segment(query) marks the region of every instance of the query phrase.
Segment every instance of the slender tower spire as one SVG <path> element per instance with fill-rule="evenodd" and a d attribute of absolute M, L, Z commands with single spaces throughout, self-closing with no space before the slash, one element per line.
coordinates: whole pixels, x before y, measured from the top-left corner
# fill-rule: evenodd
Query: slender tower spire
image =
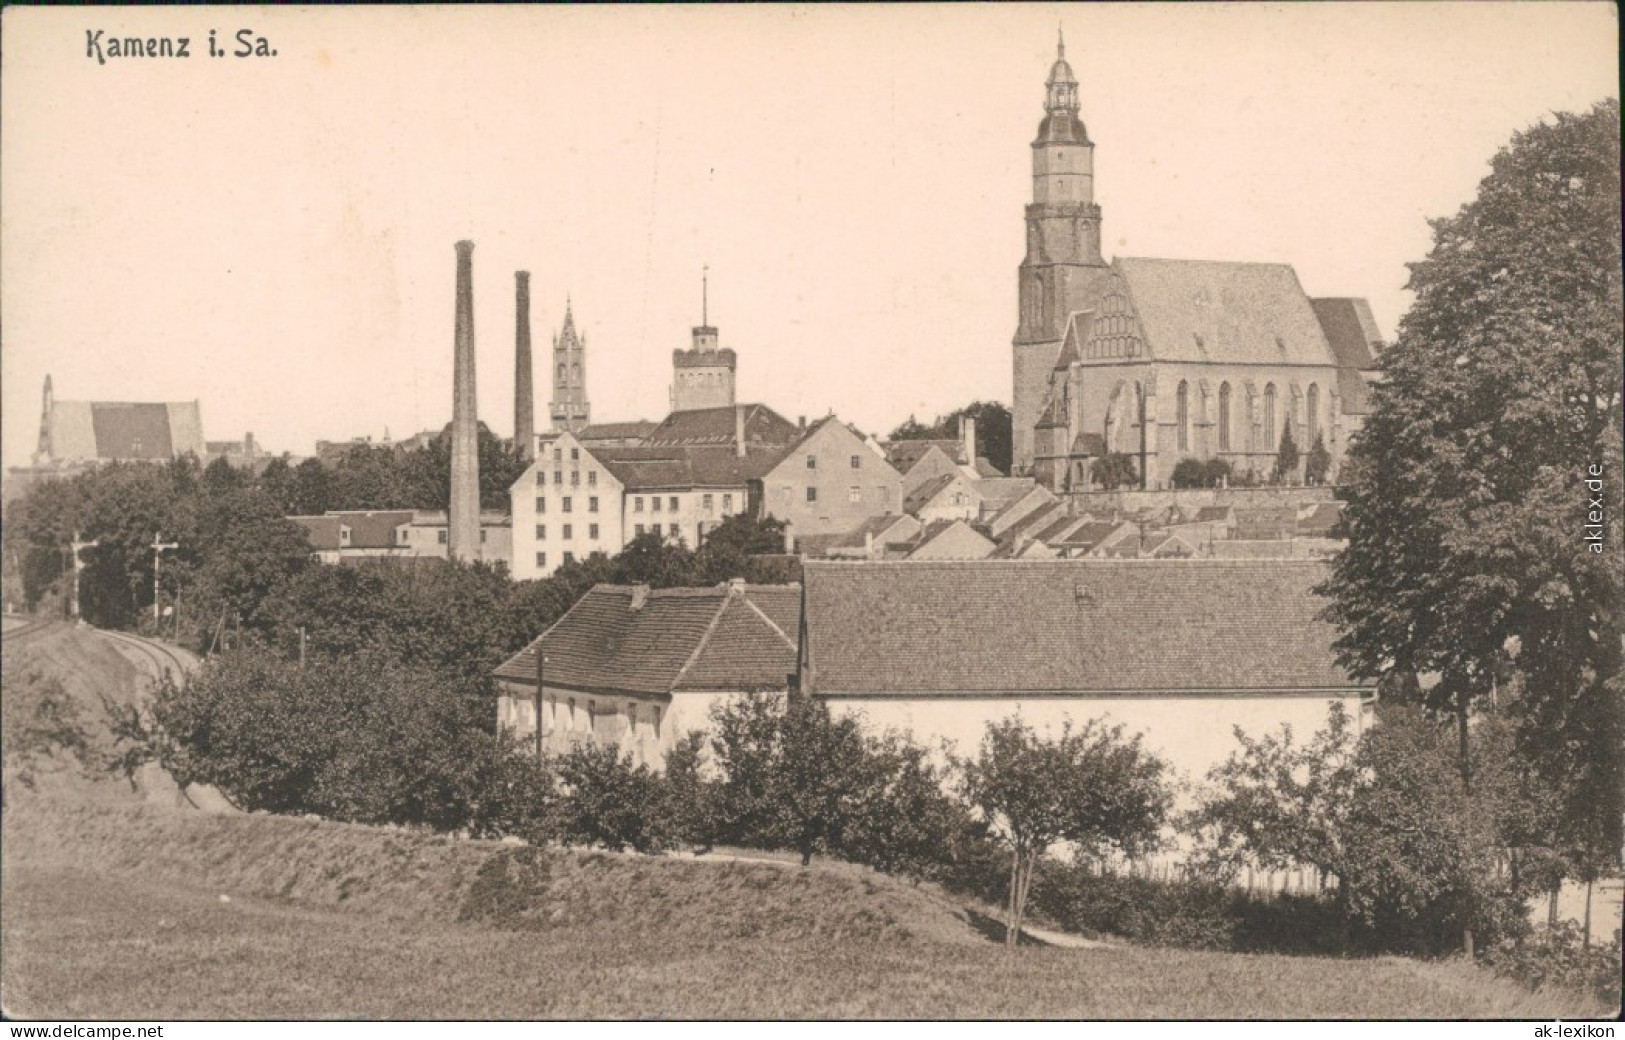
<path fill-rule="evenodd" d="M 533 458 L 535 428 L 533 375 L 529 305 L 529 272 L 519 270 L 515 273 L 516 287 L 516 342 L 514 442 L 523 459 L 528 462 Z"/>
<path fill-rule="evenodd" d="M 471 561 L 478 558 L 480 544 L 478 434 L 473 306 L 472 301 L 472 241 L 461 241 L 456 244 L 457 256 L 455 310 L 454 406 L 451 435 L 451 459 L 448 548 L 451 559 Z"/>

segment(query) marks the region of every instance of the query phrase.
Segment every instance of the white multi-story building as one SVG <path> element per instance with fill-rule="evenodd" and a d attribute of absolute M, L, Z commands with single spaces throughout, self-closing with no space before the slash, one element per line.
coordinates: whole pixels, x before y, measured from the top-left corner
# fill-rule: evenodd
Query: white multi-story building
<path fill-rule="evenodd" d="M 639 535 L 656 534 L 670 542 L 698 548 L 707 532 L 731 515 L 754 511 L 762 475 L 783 455 L 782 446 L 685 446 L 585 447 L 573 433 L 538 434 L 534 460 L 511 487 L 513 576 L 520 580 L 546 577 L 563 565 L 599 553 L 612 557 Z"/>

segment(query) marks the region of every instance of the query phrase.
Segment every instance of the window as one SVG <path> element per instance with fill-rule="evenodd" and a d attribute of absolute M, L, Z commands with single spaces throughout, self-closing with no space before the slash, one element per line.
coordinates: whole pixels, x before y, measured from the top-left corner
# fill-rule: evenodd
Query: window
<path fill-rule="evenodd" d="M 1264 450 L 1274 450 L 1277 445 L 1276 437 L 1275 418 L 1276 391 L 1273 383 L 1268 383 L 1264 392 L 1264 405 L 1263 422 Z"/>
<path fill-rule="evenodd" d="M 679 501 L 677 496 L 669 496 L 668 509 L 672 512 L 677 512 L 679 509 Z"/>
<path fill-rule="evenodd" d="M 546 524 L 537 524 L 535 528 L 535 536 L 537 540 L 545 540 L 547 536 L 546 533 Z"/>
<path fill-rule="evenodd" d="M 635 736 L 637 723 L 637 706 L 635 702 L 629 702 L 626 709 L 628 730 L 629 734 Z"/>
<path fill-rule="evenodd" d="M 877 489 L 879 493 L 880 502 L 882 506 L 889 509 L 891 505 L 891 488 L 887 485 L 880 485 Z"/>
<path fill-rule="evenodd" d="M 723 497 L 722 511 L 724 515 L 728 515 L 732 513 L 733 507 L 733 498 L 732 494 L 724 494 Z"/>
<path fill-rule="evenodd" d="M 573 536 L 573 528 L 571 524 L 564 524 L 562 527 L 562 538 L 569 541 Z"/>
<path fill-rule="evenodd" d="M 668 525 L 668 535 L 672 538 L 679 538 L 679 529 L 677 524 L 673 523 Z"/>
<path fill-rule="evenodd" d="M 589 487 L 597 487 L 597 475 L 596 471 L 587 471 L 587 483 Z"/>
<path fill-rule="evenodd" d="M 702 497 L 702 509 L 707 512 L 713 511 L 714 497 L 712 494 L 704 494 Z"/>
<path fill-rule="evenodd" d="M 545 514 L 546 510 L 546 499 L 542 497 L 537 497 L 535 501 L 535 511 L 539 514 Z"/>
<path fill-rule="evenodd" d="M 809 486 L 806 490 L 806 501 L 810 503 L 812 502 L 816 502 L 818 497 L 817 493 L 818 489 L 813 486 Z"/>
<path fill-rule="evenodd" d="M 579 461 L 579 449 L 573 446 L 570 450 L 570 457 L 571 461 Z"/>
<path fill-rule="evenodd" d="M 599 525 L 595 523 L 589 525 L 589 538 L 595 540 L 599 538 Z"/>
<path fill-rule="evenodd" d="M 545 486 L 546 482 L 546 475 L 544 470 L 538 469 L 536 472 L 536 482 L 537 486 Z"/>
<path fill-rule="evenodd" d="M 554 447 L 552 455 L 555 462 L 562 460 L 562 449 L 558 447 Z"/>
<path fill-rule="evenodd" d="M 340 542 L 347 545 L 350 541 L 351 532 L 349 528 L 341 526 L 340 533 Z"/>
<path fill-rule="evenodd" d="M 567 565 L 574 562 L 574 554 L 568 550 L 562 553 L 563 558 L 562 562 Z"/>
<path fill-rule="evenodd" d="M 483 545 L 487 541 L 487 530 L 481 528 L 480 535 L 480 540 Z"/>
<path fill-rule="evenodd" d="M 806 458 L 806 467 L 810 470 L 817 468 L 817 459 L 816 455 L 808 455 Z"/>
<path fill-rule="evenodd" d="M 562 470 L 554 470 L 553 483 L 556 485 L 563 485 L 563 477 Z"/>
<path fill-rule="evenodd" d="M 597 513 L 599 510 L 599 500 L 597 496 L 590 496 L 588 510 L 591 513 Z"/>
<path fill-rule="evenodd" d="M 859 486 L 849 486 L 849 503 L 857 503 L 861 502 L 862 498 L 861 490 Z"/>
<path fill-rule="evenodd" d="M 850 458 L 850 468 L 855 469 L 861 468 L 861 459 L 859 455 L 852 455 Z"/>
<path fill-rule="evenodd" d="M 1178 451 L 1189 451 L 1189 392 L 1188 383 L 1183 380 L 1178 385 L 1176 393 L 1176 415 L 1177 447 Z"/>
<path fill-rule="evenodd" d="M 1305 439 L 1307 444 L 1312 447 L 1318 434 L 1318 419 L 1319 393 L 1317 384 L 1311 383 L 1308 389 L 1306 401 L 1306 428 Z"/>
<path fill-rule="evenodd" d="M 536 553 L 536 566 L 539 568 L 545 568 L 547 565 L 547 555 L 545 551 L 540 551 Z"/>
<path fill-rule="evenodd" d="M 642 512 L 644 508 L 644 499 L 641 497 L 634 497 L 633 504 L 634 512 Z"/>
<path fill-rule="evenodd" d="M 635 524 L 635 537 L 641 537 L 645 532 L 645 525 L 641 524 Z"/>
<path fill-rule="evenodd" d="M 660 736 L 660 729 L 661 709 L 657 704 L 650 707 L 650 718 L 654 733 L 657 738 Z"/>
<path fill-rule="evenodd" d="M 1228 451 L 1231 447 L 1231 389 L 1228 382 L 1223 382 L 1220 388 L 1218 410 L 1218 445 L 1220 451 Z"/>
<path fill-rule="evenodd" d="M 445 529 L 438 531 L 438 544 L 447 544 L 448 540 L 448 533 Z"/>
<path fill-rule="evenodd" d="M 658 496 L 651 496 L 651 512 L 657 512 L 661 511 L 662 505 L 662 499 Z"/>
<path fill-rule="evenodd" d="M 572 498 L 567 496 L 561 499 L 561 510 L 566 513 L 572 512 Z"/>

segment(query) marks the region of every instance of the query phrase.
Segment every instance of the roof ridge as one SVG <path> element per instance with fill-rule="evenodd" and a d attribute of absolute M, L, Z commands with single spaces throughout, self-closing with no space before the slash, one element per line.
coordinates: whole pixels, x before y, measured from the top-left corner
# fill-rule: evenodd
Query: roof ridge
<path fill-rule="evenodd" d="M 793 651 L 797 651 L 797 644 L 756 604 L 751 600 L 748 595 L 740 597 L 750 609 L 768 625 L 771 630 L 783 639 L 787 647 Z"/>
<path fill-rule="evenodd" d="M 695 646 L 683 664 L 670 679 L 667 689 L 675 690 L 680 684 L 684 676 L 697 660 L 709 642 L 734 597 L 730 595 L 725 595 Z"/>

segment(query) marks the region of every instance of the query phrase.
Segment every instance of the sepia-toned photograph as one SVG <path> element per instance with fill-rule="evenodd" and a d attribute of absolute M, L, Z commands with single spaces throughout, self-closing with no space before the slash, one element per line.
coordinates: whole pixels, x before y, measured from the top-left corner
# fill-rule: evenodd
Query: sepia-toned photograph
<path fill-rule="evenodd" d="M 4 7 L 0 49 L 0 596 L 3 600 L 0 1014 L 20 1024 L 127 1023 L 133 1040 L 194 1023 L 795 1021 L 1342 1022 L 1569 1022 L 1567 1036 L 1610 1036 L 1620 1015 L 1625 834 L 1625 376 L 1618 6 L 1604 2 Z"/>

